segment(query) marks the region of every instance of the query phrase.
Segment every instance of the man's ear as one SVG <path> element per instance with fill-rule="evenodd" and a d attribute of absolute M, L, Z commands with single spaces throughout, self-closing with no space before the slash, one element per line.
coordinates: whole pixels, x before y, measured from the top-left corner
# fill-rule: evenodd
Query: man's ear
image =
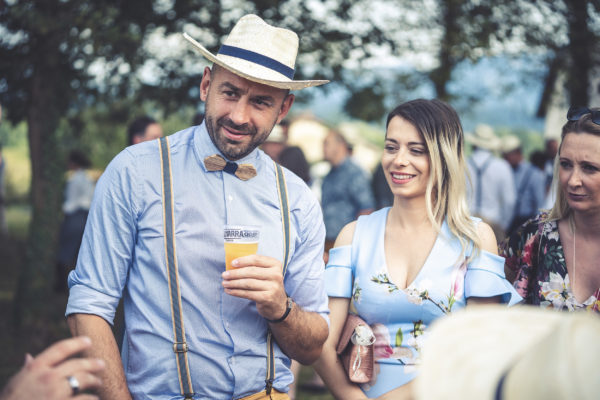
<path fill-rule="evenodd" d="M 202 101 L 206 101 L 210 84 L 211 78 L 211 70 L 208 66 L 204 68 L 204 72 L 200 86 L 200 97 Z"/>
<path fill-rule="evenodd" d="M 277 123 L 281 122 L 285 117 L 288 113 L 295 99 L 294 95 L 290 93 L 286 97 L 283 102 L 278 116 Z"/>

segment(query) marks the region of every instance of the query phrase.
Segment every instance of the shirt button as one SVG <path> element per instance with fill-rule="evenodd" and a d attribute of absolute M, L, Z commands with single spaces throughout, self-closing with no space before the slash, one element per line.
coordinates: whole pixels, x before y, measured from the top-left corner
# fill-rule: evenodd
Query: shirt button
<path fill-rule="evenodd" d="M 229 195 L 228 196 L 229 203 L 230 202 L 234 201 L 233 200 L 233 196 Z"/>

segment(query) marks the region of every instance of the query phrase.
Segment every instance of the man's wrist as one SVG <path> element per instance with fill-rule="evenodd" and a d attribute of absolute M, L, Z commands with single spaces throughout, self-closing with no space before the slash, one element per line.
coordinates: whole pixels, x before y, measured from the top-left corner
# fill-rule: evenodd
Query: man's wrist
<path fill-rule="evenodd" d="M 280 318 L 273 320 L 265 318 L 269 323 L 279 323 L 284 321 L 289 315 L 293 307 L 294 303 L 293 299 L 292 298 L 288 296 L 286 300 L 286 309 L 284 313 Z"/>

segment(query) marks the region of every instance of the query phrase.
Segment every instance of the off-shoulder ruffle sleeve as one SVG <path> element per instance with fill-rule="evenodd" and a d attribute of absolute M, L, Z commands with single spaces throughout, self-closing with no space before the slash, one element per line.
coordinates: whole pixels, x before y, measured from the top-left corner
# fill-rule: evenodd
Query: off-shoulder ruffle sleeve
<path fill-rule="evenodd" d="M 326 266 L 324 277 L 326 290 L 329 297 L 339 297 L 350 298 L 352 295 L 353 273 L 353 268 L 351 262 L 351 245 L 332 248 L 329 252 L 329 260 Z"/>
<path fill-rule="evenodd" d="M 469 263 L 465 277 L 465 297 L 485 297 L 502 296 L 502 303 L 507 303 L 511 306 L 522 301 L 522 297 L 518 294 L 512 285 L 506 280 L 504 270 L 504 258 L 481 249 L 479 256 Z"/>

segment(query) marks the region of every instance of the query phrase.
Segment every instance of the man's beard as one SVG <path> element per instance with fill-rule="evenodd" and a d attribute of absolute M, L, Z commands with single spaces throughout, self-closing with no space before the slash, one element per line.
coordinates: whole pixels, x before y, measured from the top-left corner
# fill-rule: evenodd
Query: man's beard
<path fill-rule="evenodd" d="M 255 126 L 248 124 L 237 125 L 227 117 L 220 118 L 215 122 L 213 118 L 207 115 L 205 118 L 208 132 L 212 142 L 226 158 L 233 161 L 241 159 L 249 154 L 266 140 L 269 135 L 271 130 L 264 132 L 259 132 Z M 220 127 L 228 127 L 238 132 L 248 135 L 251 139 L 249 143 L 242 145 L 239 142 L 228 139 L 223 133 L 219 135 L 218 131 Z"/>

